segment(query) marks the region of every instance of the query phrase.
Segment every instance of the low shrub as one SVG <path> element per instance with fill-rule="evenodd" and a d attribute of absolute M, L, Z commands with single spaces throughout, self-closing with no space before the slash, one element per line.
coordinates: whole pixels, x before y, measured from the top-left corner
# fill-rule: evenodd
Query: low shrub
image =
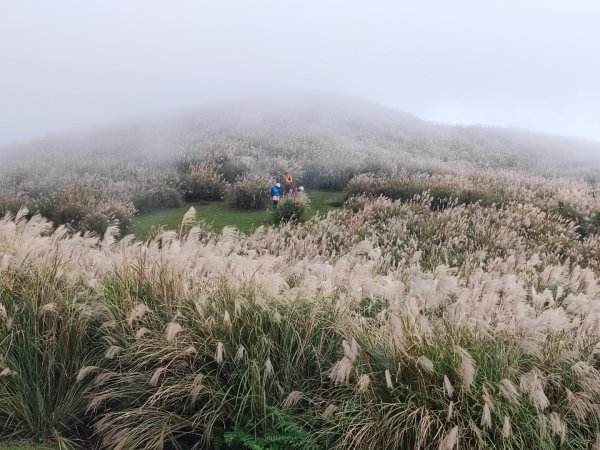
<path fill-rule="evenodd" d="M 248 166 L 238 159 L 230 158 L 223 158 L 222 160 L 217 162 L 217 170 L 224 180 L 229 183 L 233 183 L 237 179 L 245 174 L 248 170 Z"/>
<path fill-rule="evenodd" d="M 24 206 L 31 210 L 33 209 L 34 203 L 33 199 L 27 195 L 21 192 L 13 192 L 5 190 L 0 189 L 0 216 L 4 216 L 8 212 L 15 214 L 20 208 Z"/>
<path fill-rule="evenodd" d="M 102 236 L 110 224 L 110 220 L 107 215 L 99 212 L 94 211 L 85 215 L 82 222 L 82 230 L 93 232 L 97 236 Z"/>
<path fill-rule="evenodd" d="M 184 199 L 189 202 L 222 200 L 225 193 L 226 184 L 221 174 L 218 173 L 217 166 L 213 163 L 204 162 L 190 167 L 189 172 L 181 176 L 181 186 L 184 193 Z"/>
<path fill-rule="evenodd" d="M 294 415 L 276 407 L 268 406 L 265 412 L 265 417 L 259 418 L 264 424 L 259 427 L 256 426 L 256 418 L 242 420 L 230 429 L 220 430 L 211 440 L 214 448 L 243 449 L 256 450 L 260 449 L 269 450 L 285 449 L 306 450 L 320 450 L 325 448 L 318 443 L 318 438 L 305 427 Z"/>
<path fill-rule="evenodd" d="M 360 174 L 353 177 L 348 183 L 344 190 L 344 194 L 347 199 L 354 197 L 365 195 L 366 196 L 376 196 L 381 186 L 380 178 L 370 174 Z M 380 191 L 378 195 L 381 195 Z"/>
<path fill-rule="evenodd" d="M 86 215 L 93 211 L 93 207 L 96 201 L 88 190 L 82 189 L 77 185 L 50 186 L 46 192 L 41 192 L 36 196 L 33 211 L 38 212 L 56 225 L 68 224 L 74 228 L 79 229 L 82 221 Z"/>
<path fill-rule="evenodd" d="M 118 225 L 121 236 L 125 236 L 129 231 L 131 227 L 135 213 L 135 209 L 133 203 L 116 200 L 112 200 L 114 201 L 103 203 L 97 207 L 97 211 L 101 214 L 107 217 L 110 223 L 115 223 Z M 102 230 L 103 235 L 106 229 Z"/>
<path fill-rule="evenodd" d="M 348 166 L 332 166 L 316 165 L 308 164 L 304 169 L 303 181 L 305 186 L 309 188 L 320 190 L 341 191 L 345 189 L 348 183 L 355 176 L 355 168 Z"/>
<path fill-rule="evenodd" d="M 178 189 L 161 184 L 146 188 L 141 188 L 133 193 L 131 199 L 138 213 L 144 213 L 159 209 L 175 208 L 182 205 L 182 195 Z"/>
<path fill-rule="evenodd" d="M 450 182 L 444 183 L 421 176 L 410 174 L 397 175 L 385 177 L 368 173 L 362 173 L 352 178 L 344 190 L 345 199 L 364 195 L 372 197 L 383 196 L 395 200 L 406 202 L 410 201 L 427 191 L 431 197 L 431 209 L 442 211 L 454 205 L 461 204 L 472 204 L 478 202 L 483 206 L 502 205 L 510 200 L 508 194 L 503 190 L 495 190 L 471 188 L 464 188 L 452 185 Z"/>
<path fill-rule="evenodd" d="M 555 212 L 562 217 L 577 224 L 577 231 L 581 238 L 581 240 L 593 235 L 600 235 L 600 211 L 597 211 L 591 214 L 585 214 L 577 210 L 575 206 L 569 203 L 563 201 L 559 201 L 555 209 Z"/>
<path fill-rule="evenodd" d="M 304 192 L 298 192 L 297 193 L 285 195 L 279 203 L 278 208 L 273 210 L 273 222 L 277 224 L 289 222 L 298 222 L 304 220 L 304 215 L 310 204 L 310 199 Z"/>
<path fill-rule="evenodd" d="M 133 219 L 135 211 L 133 204 L 120 201 L 111 201 L 96 206 L 83 216 L 80 222 L 72 227 L 79 231 L 88 231 L 93 232 L 98 236 L 102 236 L 110 224 L 114 223 L 118 226 L 120 236 L 124 236 L 129 232 Z"/>
<path fill-rule="evenodd" d="M 232 183 L 249 170 L 249 165 L 243 156 L 236 154 L 237 149 L 217 149 L 205 149 L 204 151 L 192 152 L 178 156 L 175 163 L 175 170 L 181 176 L 188 174 L 197 166 L 207 165 L 214 167 L 217 173 L 228 183 Z"/>
<path fill-rule="evenodd" d="M 227 193 L 227 200 L 231 207 L 248 210 L 253 209 L 263 209 L 271 202 L 270 193 L 270 185 L 271 177 L 267 174 L 263 172 L 249 172 L 236 180 L 230 187 Z"/>
<path fill-rule="evenodd" d="M 376 174 L 389 177 L 393 175 L 394 171 L 394 165 L 387 161 L 383 159 L 379 158 L 374 153 L 365 157 L 356 171 L 357 174 L 363 173 L 372 174 Z"/>

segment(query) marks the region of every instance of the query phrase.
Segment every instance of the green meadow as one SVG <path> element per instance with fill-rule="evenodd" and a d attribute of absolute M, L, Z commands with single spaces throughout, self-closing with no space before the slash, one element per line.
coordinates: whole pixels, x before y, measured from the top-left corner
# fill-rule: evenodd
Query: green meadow
<path fill-rule="evenodd" d="M 136 237 L 145 238 L 153 227 L 163 227 L 167 229 L 179 229 L 183 216 L 192 206 L 196 209 L 197 217 L 211 225 L 214 231 L 219 232 L 226 226 L 234 226 L 243 233 L 249 234 L 262 225 L 266 225 L 270 223 L 272 209 L 256 210 L 245 210 L 233 209 L 224 202 L 214 202 L 193 203 L 180 207 L 161 210 L 137 216 L 134 220 L 132 230 Z M 324 216 L 330 211 L 334 210 L 339 199 L 340 193 L 335 191 L 313 191 L 308 193 L 311 203 L 305 218 L 313 217 L 318 214 Z"/>

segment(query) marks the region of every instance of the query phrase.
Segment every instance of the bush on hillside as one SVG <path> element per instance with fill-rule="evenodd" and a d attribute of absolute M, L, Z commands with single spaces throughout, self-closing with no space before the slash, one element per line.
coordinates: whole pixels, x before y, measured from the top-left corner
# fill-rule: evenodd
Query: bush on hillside
<path fill-rule="evenodd" d="M 204 162 L 190 167 L 189 171 L 181 177 L 182 190 L 184 191 L 184 199 L 191 202 L 204 201 L 213 201 L 223 199 L 226 185 L 224 180 L 217 170 L 217 166 L 213 163 Z"/>
<path fill-rule="evenodd" d="M 575 223 L 578 226 L 577 231 L 581 237 L 583 239 L 593 235 L 600 235 L 600 211 L 596 211 L 591 213 L 585 214 L 577 210 L 574 205 L 560 200 L 554 211 L 564 218 Z"/>
<path fill-rule="evenodd" d="M 389 177 L 393 175 L 395 166 L 388 161 L 384 159 L 379 157 L 375 154 L 371 154 L 366 156 L 357 169 L 355 173 L 376 174 L 383 176 Z"/>
<path fill-rule="evenodd" d="M 97 236 L 102 236 L 107 229 L 110 224 L 110 220 L 107 215 L 96 211 L 92 211 L 84 216 L 82 223 L 82 230 L 88 231 L 93 233 Z"/>
<path fill-rule="evenodd" d="M 8 213 L 16 214 L 19 209 L 24 206 L 30 210 L 32 210 L 34 206 L 34 202 L 31 197 L 21 192 L 13 192 L 2 190 L 0 190 L 0 216 L 3 216 Z"/>
<path fill-rule="evenodd" d="M 303 178 L 304 186 L 314 189 L 321 190 L 338 191 L 342 191 L 355 174 L 355 169 L 351 167 L 342 165 L 337 166 L 331 165 L 329 166 L 309 163 L 305 166 Z"/>
<path fill-rule="evenodd" d="M 277 224 L 289 222 L 298 222 L 303 220 L 307 209 L 309 208 L 310 200 L 308 196 L 303 192 L 298 192 L 294 194 L 285 195 L 279 203 L 278 208 L 273 210 L 273 222 Z"/>
<path fill-rule="evenodd" d="M 85 216 L 93 211 L 93 207 L 97 203 L 89 191 L 80 186 L 63 184 L 65 185 L 50 186 L 43 192 L 36 193 L 35 198 L 35 204 L 33 211 L 38 212 L 56 225 L 68 224 L 75 229 L 79 229 L 82 221 Z"/>
<path fill-rule="evenodd" d="M 173 187 L 165 185 L 158 184 L 153 186 L 136 190 L 132 195 L 131 201 L 132 201 L 138 213 L 144 213 L 159 209 L 174 208 L 182 205 L 182 197 L 180 192 Z"/>
<path fill-rule="evenodd" d="M 246 157 L 242 156 L 238 153 L 240 148 L 210 148 L 212 149 L 198 150 L 181 155 L 175 161 L 175 169 L 180 176 L 186 175 L 192 171 L 194 167 L 201 165 L 209 165 L 213 166 L 218 174 L 228 183 L 232 183 L 239 177 L 249 170 L 249 165 Z"/>
<path fill-rule="evenodd" d="M 135 213 L 135 209 L 132 203 L 118 200 L 112 200 L 114 201 L 104 203 L 98 206 L 97 211 L 107 217 L 110 223 L 116 223 L 119 228 L 120 236 L 125 236 L 130 231 Z M 102 230 L 103 235 L 106 229 Z"/>
<path fill-rule="evenodd" d="M 248 166 L 241 161 L 237 158 L 223 158 L 216 161 L 217 167 L 218 172 L 227 183 L 232 183 L 238 178 L 245 174 L 248 170 Z"/>
<path fill-rule="evenodd" d="M 135 211 L 133 204 L 115 200 L 97 205 L 84 215 L 80 223 L 73 227 L 75 229 L 79 231 L 87 231 L 92 232 L 98 236 L 102 236 L 110 225 L 114 223 L 119 227 L 119 236 L 125 236 L 130 231 Z"/>
<path fill-rule="evenodd" d="M 271 177 L 267 174 L 263 172 L 249 172 L 236 180 L 230 187 L 227 193 L 227 200 L 230 205 L 235 208 L 250 210 L 251 209 L 263 209 L 271 202 L 270 193 L 270 188 Z"/>
<path fill-rule="evenodd" d="M 97 234 L 102 235 L 110 223 L 118 221 L 120 232 L 123 236 L 129 231 L 135 212 L 134 204 L 112 196 L 101 198 L 92 186 L 80 185 L 73 183 L 64 183 L 50 186 L 46 189 L 40 189 L 31 196 L 23 194 L 17 194 L 12 202 L 6 202 L 1 209 L 7 208 L 4 212 L 10 211 L 16 213 L 17 205 L 27 207 L 31 214 L 39 213 L 46 218 L 56 226 L 67 225 L 74 231 L 92 231 Z"/>
<path fill-rule="evenodd" d="M 352 178 L 344 190 L 344 195 L 346 199 L 357 196 L 364 196 L 375 197 L 382 196 L 407 203 L 427 191 L 431 197 L 431 210 L 444 210 L 456 204 L 471 204 L 479 202 L 482 206 L 502 205 L 509 201 L 509 195 L 502 189 L 493 190 L 473 187 L 466 188 L 448 183 L 444 183 L 414 174 L 405 174 L 386 177 L 369 173 L 361 173 Z"/>

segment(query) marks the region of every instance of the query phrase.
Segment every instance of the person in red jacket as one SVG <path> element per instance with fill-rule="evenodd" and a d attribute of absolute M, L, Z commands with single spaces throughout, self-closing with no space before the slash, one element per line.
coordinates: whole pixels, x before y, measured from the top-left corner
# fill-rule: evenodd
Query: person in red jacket
<path fill-rule="evenodd" d="M 284 180 L 285 192 L 287 195 L 290 191 L 292 187 L 293 183 L 293 179 L 291 175 L 286 171 L 284 175 Z"/>

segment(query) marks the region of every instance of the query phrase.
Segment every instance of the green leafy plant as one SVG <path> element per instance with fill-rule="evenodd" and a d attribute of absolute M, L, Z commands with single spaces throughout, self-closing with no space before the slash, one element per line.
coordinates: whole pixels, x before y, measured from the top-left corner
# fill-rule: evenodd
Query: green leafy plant
<path fill-rule="evenodd" d="M 213 437 L 212 444 L 215 448 L 234 450 L 284 450 L 288 449 L 305 450 L 319 450 L 323 448 L 317 441 L 314 434 L 298 423 L 297 419 L 281 410 L 273 407 L 267 407 L 263 428 L 256 431 L 246 431 L 243 424 L 237 425 L 232 429 L 228 429 Z M 248 426 L 249 430 L 255 429 L 256 425 Z"/>

